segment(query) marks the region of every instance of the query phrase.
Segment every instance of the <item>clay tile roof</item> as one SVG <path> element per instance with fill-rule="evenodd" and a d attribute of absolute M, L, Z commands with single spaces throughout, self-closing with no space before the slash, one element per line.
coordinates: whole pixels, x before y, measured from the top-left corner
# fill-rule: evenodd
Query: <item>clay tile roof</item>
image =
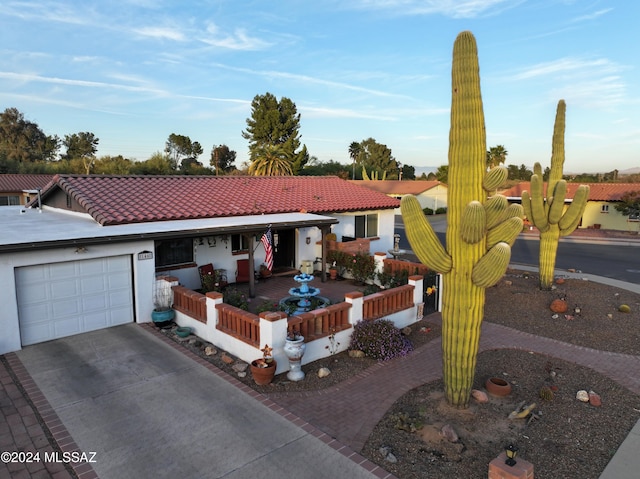
<path fill-rule="evenodd" d="M 619 201 L 624 193 L 631 191 L 640 191 L 640 183 L 567 183 L 567 199 L 572 199 L 577 189 L 580 184 L 587 184 L 590 188 L 589 201 Z M 526 190 L 531 192 L 530 182 L 522 182 L 500 193 L 506 197 L 521 198 L 522 192 Z M 547 185 L 545 182 L 544 187 L 545 194 Z"/>
<path fill-rule="evenodd" d="M 405 195 L 409 194 L 418 195 L 441 184 L 439 181 L 431 181 L 419 180 L 411 181 L 389 180 L 369 180 L 350 180 L 351 183 L 361 185 L 373 190 L 389 195 Z"/>
<path fill-rule="evenodd" d="M 0 174 L 0 192 L 14 192 L 35 190 L 39 188 L 44 188 L 52 179 L 54 175 L 28 174 Z"/>
<path fill-rule="evenodd" d="M 156 221 L 301 212 L 324 214 L 324 213 L 396 208 L 400 205 L 398 201 L 385 195 L 335 177 L 288 176 L 276 177 L 232 176 L 118 176 L 80 175 L 57 175 L 42 196 L 45 205 L 48 196 L 60 188 L 73 198 L 100 224 L 108 225 Z"/>

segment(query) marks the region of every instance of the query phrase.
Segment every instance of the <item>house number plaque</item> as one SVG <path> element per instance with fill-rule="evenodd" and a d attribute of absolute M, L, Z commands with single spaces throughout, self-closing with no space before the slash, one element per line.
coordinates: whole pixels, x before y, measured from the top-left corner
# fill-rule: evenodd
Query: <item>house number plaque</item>
<path fill-rule="evenodd" d="M 143 251 L 138 253 L 138 260 L 148 260 L 153 259 L 153 252 L 149 251 Z"/>

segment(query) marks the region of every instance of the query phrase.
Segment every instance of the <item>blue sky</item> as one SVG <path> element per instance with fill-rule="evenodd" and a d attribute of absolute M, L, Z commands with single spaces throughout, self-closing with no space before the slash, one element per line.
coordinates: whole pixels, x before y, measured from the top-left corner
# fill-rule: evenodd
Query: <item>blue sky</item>
<path fill-rule="evenodd" d="M 638 59 L 640 3 L 620 0 L 348 0 L 192 1 L 128 0 L 116 2 L 3 0 L 0 6 L 0 108 L 16 107 L 49 134 L 60 135 L 90 130 L 100 139 L 98 156 L 119 154 L 142 161 L 161 150 L 170 133 L 186 135 L 204 146 L 200 161 L 208 165 L 212 145 L 225 144 L 237 152 L 238 164 L 247 159 L 247 141 L 242 138 L 253 97 L 267 92 L 292 99 L 301 115 L 301 140 L 318 160 L 349 163 L 348 144 L 371 137 L 388 146 L 398 161 L 417 167 L 435 167 L 447 163 L 452 45 L 458 32 L 472 30 L 478 43 L 488 147 L 503 144 L 509 153 L 506 164 L 549 165 L 553 125 L 558 99 L 567 101 L 566 153 L 565 172 L 609 171 L 640 166 L 640 80 Z"/>

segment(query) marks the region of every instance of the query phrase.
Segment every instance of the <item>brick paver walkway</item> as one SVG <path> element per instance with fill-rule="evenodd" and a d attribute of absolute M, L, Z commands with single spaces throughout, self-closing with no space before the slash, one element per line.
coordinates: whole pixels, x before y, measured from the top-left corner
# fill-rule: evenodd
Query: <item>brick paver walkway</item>
<path fill-rule="evenodd" d="M 408 391 L 423 384 L 442 378 L 442 361 L 440 339 L 428 343 L 415 350 L 408 356 L 377 364 L 361 374 L 335 386 L 320 391 L 267 395 L 271 400 L 357 451 L 361 450 L 373 429 L 393 403 Z M 640 395 L 640 356 L 635 356 L 599 351 L 529 334 L 499 325 L 483 322 L 480 351 L 506 348 L 526 350 L 573 362 L 588 367 L 613 379 L 623 386 Z M 430 320 L 439 321 L 441 317 L 438 313 L 430 316 Z"/>
<path fill-rule="evenodd" d="M 14 352 L 0 357 L 0 452 L 5 454 L 0 462 L 0 479 L 69 479 L 73 478 L 92 479 L 97 477 L 89 463 L 72 463 L 69 459 L 73 457 L 63 455 L 79 450 L 74 441 L 22 364 Z M 5 455 L 10 454 L 9 461 Z M 18 452 L 24 454 L 17 457 Z"/>

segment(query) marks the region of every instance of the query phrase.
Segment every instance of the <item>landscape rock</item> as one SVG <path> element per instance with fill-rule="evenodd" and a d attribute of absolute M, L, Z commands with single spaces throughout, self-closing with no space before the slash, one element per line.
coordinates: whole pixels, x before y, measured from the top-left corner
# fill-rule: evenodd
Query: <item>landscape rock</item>
<path fill-rule="evenodd" d="M 407 336 L 411 335 L 412 329 L 408 326 L 407 326 L 403 328 L 402 329 L 401 331 L 403 335 Z"/>
<path fill-rule="evenodd" d="M 248 367 L 248 363 L 244 362 L 238 362 L 234 364 L 233 363 L 232 369 L 236 372 L 245 372 Z"/>
<path fill-rule="evenodd" d="M 211 346 L 207 346 L 204 350 L 205 355 L 208 356 L 216 355 L 217 353 L 217 349 Z"/>
<path fill-rule="evenodd" d="M 568 308 L 566 301 L 560 299 L 556 299 L 554 300 L 553 300 L 550 306 L 551 311 L 562 314 L 567 312 Z"/>
<path fill-rule="evenodd" d="M 348 355 L 352 358 L 361 358 L 365 357 L 365 353 L 363 351 L 359 350 L 349 350 Z"/>
<path fill-rule="evenodd" d="M 455 443 L 459 440 L 459 436 L 458 435 L 454 429 L 450 424 L 446 424 L 441 428 L 440 432 L 441 436 L 451 443 Z"/>
<path fill-rule="evenodd" d="M 585 390 L 579 390 L 576 394 L 576 399 L 582 402 L 589 402 L 589 393 Z"/>
<path fill-rule="evenodd" d="M 325 367 L 323 367 L 319 369 L 317 374 L 319 378 L 324 378 L 330 375 L 331 373 L 330 369 Z"/>
<path fill-rule="evenodd" d="M 602 404 L 601 398 L 598 394 L 593 391 L 589 391 L 588 395 L 589 401 L 590 404 L 595 407 L 600 407 Z"/>
<path fill-rule="evenodd" d="M 471 391 L 471 395 L 477 403 L 486 403 L 490 401 L 486 392 L 479 390 L 475 389 Z"/>
<path fill-rule="evenodd" d="M 234 361 L 234 359 L 229 356 L 225 353 L 221 356 L 221 360 L 226 364 L 232 364 Z"/>
<path fill-rule="evenodd" d="M 514 283 L 513 282 L 509 280 L 505 280 L 504 283 L 506 286 L 510 286 Z"/>

